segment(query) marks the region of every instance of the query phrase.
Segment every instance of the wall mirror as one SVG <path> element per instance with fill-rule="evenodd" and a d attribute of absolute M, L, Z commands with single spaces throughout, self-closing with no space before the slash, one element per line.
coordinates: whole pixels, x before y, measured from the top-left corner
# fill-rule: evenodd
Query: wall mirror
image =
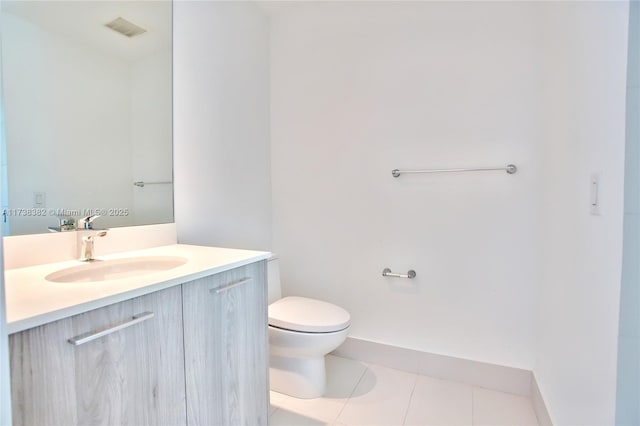
<path fill-rule="evenodd" d="M 5 123 L 2 172 L 3 189 L 2 212 L 3 235 L 18 235 L 48 232 L 59 225 L 59 220 L 97 214 L 96 227 L 113 227 L 173 222 L 172 151 L 172 5 L 170 1 L 2 1 L 1 23 L 3 104 Z"/>

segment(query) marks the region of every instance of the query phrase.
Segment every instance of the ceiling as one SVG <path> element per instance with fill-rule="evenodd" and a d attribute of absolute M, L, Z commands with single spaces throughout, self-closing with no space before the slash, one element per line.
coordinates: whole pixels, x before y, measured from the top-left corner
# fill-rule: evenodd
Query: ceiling
<path fill-rule="evenodd" d="M 172 1 L 161 0 L 145 1 L 85 0 L 81 1 L 60 1 L 2 0 L 2 13 L 9 13 L 31 22 L 42 29 L 77 41 L 97 50 L 130 62 L 157 51 L 171 48 L 172 40 Z M 147 30 L 144 34 L 130 38 L 113 31 L 104 25 L 119 16 Z"/>

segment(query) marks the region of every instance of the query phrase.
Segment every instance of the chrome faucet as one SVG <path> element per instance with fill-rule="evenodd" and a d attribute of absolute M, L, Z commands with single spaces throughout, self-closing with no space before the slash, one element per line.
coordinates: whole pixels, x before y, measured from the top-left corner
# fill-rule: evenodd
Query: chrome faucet
<path fill-rule="evenodd" d="M 94 241 L 95 237 L 103 237 L 107 235 L 107 230 L 103 230 L 95 233 L 95 235 L 87 235 L 82 237 L 82 249 L 81 255 L 79 261 L 90 261 L 94 260 Z"/>
<path fill-rule="evenodd" d="M 75 219 L 72 217 L 65 218 L 61 217 L 58 217 L 58 227 L 50 226 L 47 229 L 51 232 L 55 232 L 76 231 L 76 226 Z"/>
<path fill-rule="evenodd" d="M 99 215 L 91 215 L 82 218 L 78 220 L 78 227 L 82 226 L 82 228 L 86 230 L 90 230 L 94 229 L 93 226 L 93 221 L 99 217 L 101 216 Z"/>
<path fill-rule="evenodd" d="M 80 257 L 79 261 L 90 261 L 94 260 L 94 241 L 96 237 L 103 237 L 107 235 L 107 229 L 102 229 L 98 230 L 93 227 L 93 221 L 100 216 L 98 215 L 91 215 L 78 220 L 78 225 L 83 227 L 83 231 L 79 229 L 79 232 L 88 231 L 95 231 L 95 233 L 87 235 L 81 237 L 82 244 Z"/>

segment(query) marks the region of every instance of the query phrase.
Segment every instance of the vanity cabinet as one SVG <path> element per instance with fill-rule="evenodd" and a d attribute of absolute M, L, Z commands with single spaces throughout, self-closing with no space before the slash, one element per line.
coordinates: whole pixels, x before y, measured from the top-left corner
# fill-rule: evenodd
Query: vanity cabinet
<path fill-rule="evenodd" d="M 265 262 L 259 262 L 191 282 L 182 286 L 183 300 L 184 342 L 188 425 L 268 425 L 268 368 L 267 293 Z"/>
<path fill-rule="evenodd" d="M 15 425 L 179 425 L 202 426 L 267 425 L 269 406 L 266 261 L 250 264 L 10 335 L 10 353 L 13 419 Z"/>
<path fill-rule="evenodd" d="M 74 316 L 10 335 L 10 353 L 13 417 L 15 425 L 185 425 L 184 367 L 181 289 L 177 286 Z M 74 345 L 69 339 L 78 339 Z"/>

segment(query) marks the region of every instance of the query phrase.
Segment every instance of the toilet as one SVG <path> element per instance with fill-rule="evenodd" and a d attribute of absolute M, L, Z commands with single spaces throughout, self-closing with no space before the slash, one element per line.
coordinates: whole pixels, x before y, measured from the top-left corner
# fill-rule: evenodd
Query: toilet
<path fill-rule="evenodd" d="M 317 398 L 324 394 L 326 386 L 325 355 L 337 348 L 346 340 L 350 323 L 350 314 L 342 308 L 327 302 L 303 297 L 281 297 L 279 262 L 275 256 L 268 261 L 268 286 L 269 296 L 268 321 L 270 368 L 270 386 L 271 390 L 299 398 Z"/>

